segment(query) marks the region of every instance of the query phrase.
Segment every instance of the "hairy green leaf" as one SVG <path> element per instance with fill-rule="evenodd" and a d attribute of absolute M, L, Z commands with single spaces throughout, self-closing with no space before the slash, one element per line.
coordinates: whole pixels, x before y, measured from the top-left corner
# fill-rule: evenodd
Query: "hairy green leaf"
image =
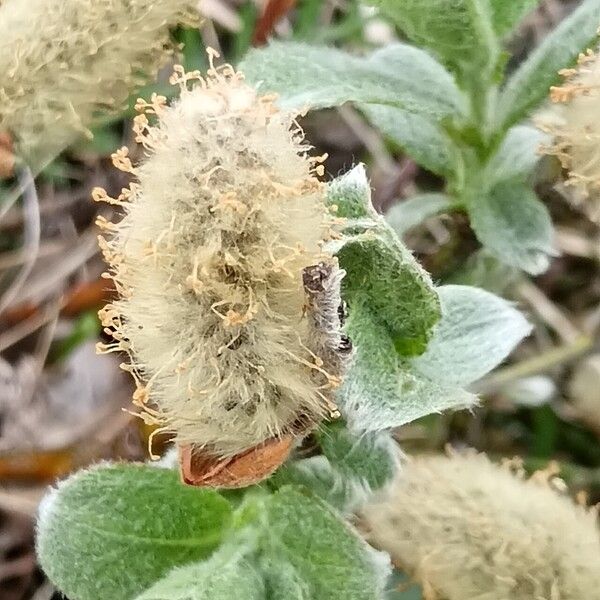
<path fill-rule="evenodd" d="M 498 182 L 513 179 L 525 179 L 532 173 L 540 158 L 539 147 L 548 141 L 549 136 L 535 127 L 524 125 L 517 125 L 510 129 L 500 147 L 488 164 L 488 180 L 492 182 Z"/>
<path fill-rule="evenodd" d="M 448 211 L 451 207 L 451 203 L 449 197 L 440 193 L 427 193 L 414 196 L 407 200 L 402 201 L 396 204 L 389 210 L 385 216 L 388 223 L 398 236 L 402 236 L 410 229 L 422 223 L 428 218 L 442 212 Z"/>
<path fill-rule="evenodd" d="M 503 262 L 497 257 L 484 248 L 481 248 L 475 252 L 461 265 L 460 269 L 453 273 L 446 281 L 450 284 L 475 286 L 502 296 L 510 286 L 514 284 L 520 276 L 520 270 Z"/>
<path fill-rule="evenodd" d="M 360 431 L 375 431 L 400 426 L 428 414 L 451 408 L 464 408 L 476 401 L 475 397 L 462 389 L 435 382 L 417 372 L 407 359 L 399 356 L 388 333 L 378 320 L 367 299 L 353 303 L 346 328 L 356 347 L 355 354 L 338 394 L 339 405 L 351 428 Z"/>
<path fill-rule="evenodd" d="M 335 469 L 348 479 L 357 481 L 370 490 L 376 490 L 386 485 L 395 475 L 398 465 L 398 447 L 388 432 L 366 432 L 358 433 L 350 431 L 342 421 L 328 423 L 319 430 L 318 436 L 323 454 L 329 461 Z"/>
<path fill-rule="evenodd" d="M 181 484 L 175 471 L 153 467 L 129 464 L 100 466 L 76 473 L 50 492 L 41 505 L 38 524 L 37 551 L 41 565 L 52 582 L 72 600 L 129 600 L 160 578 L 174 566 L 208 557 L 219 544 L 231 518 L 230 504 L 215 491 L 186 487 Z"/>
<path fill-rule="evenodd" d="M 143 593 L 137 596 L 137 600 L 265 600 L 265 590 L 262 575 L 258 569 L 242 557 L 241 553 L 235 554 L 228 548 L 219 551 L 207 560 L 175 568 Z"/>
<path fill-rule="evenodd" d="M 424 354 L 411 361 L 418 372 L 439 383 L 465 387 L 482 377 L 501 363 L 521 340 L 531 331 L 531 327 L 523 315 L 504 299 L 479 288 L 455 285 L 448 285 L 437 288 L 442 304 L 442 317 Z"/>
<path fill-rule="evenodd" d="M 296 569 L 289 563 L 276 556 L 270 555 L 262 558 L 261 563 L 263 574 L 265 580 L 266 596 L 267 600 L 312 600 L 310 586 L 302 578 Z"/>
<path fill-rule="evenodd" d="M 399 353 L 409 355 L 415 355 L 424 352 L 432 327 L 440 317 L 439 302 L 433 285 L 428 275 L 381 217 L 373 209 L 370 199 L 370 189 L 363 169 L 360 165 L 347 174 L 331 183 L 329 187 L 328 203 L 337 205 L 339 217 L 348 217 L 344 231 L 346 237 L 337 244 L 335 248 L 342 268 L 346 271 L 342 291 L 344 299 L 352 306 L 354 297 L 357 293 L 368 297 L 382 325 L 393 340 Z"/>
<path fill-rule="evenodd" d="M 345 228 L 346 237 L 336 247 L 341 266 L 347 271 L 343 286 L 343 295 L 349 305 L 350 317 L 346 328 L 357 350 L 339 393 L 340 405 L 353 430 L 374 431 L 403 424 L 430 413 L 452 407 L 468 406 L 475 398 L 463 390 L 438 384 L 416 372 L 405 358 L 424 353 L 433 327 L 440 317 L 439 299 L 429 276 L 418 264 L 383 219 L 376 214 L 370 203 L 368 184 L 357 185 L 364 174 L 362 170 L 352 174 L 348 185 L 350 201 L 345 201 L 345 178 L 338 180 L 333 203 L 330 190 L 329 202 L 337 205 L 340 213 L 357 215 L 356 219 L 348 219 Z M 324 477 L 331 479 L 331 473 L 325 473 Z M 318 465 L 322 476 L 324 466 Z"/>
<path fill-rule="evenodd" d="M 359 102 L 395 105 L 408 111 L 439 117 L 464 113 L 466 109 L 464 99 L 449 73 L 426 52 L 408 45 L 396 44 L 365 58 L 354 56 L 333 48 L 316 46 L 295 42 L 272 42 L 267 48 L 251 50 L 240 65 L 240 70 L 264 92 L 276 92 L 280 95 L 279 104 L 285 108 L 320 108 L 340 105 L 346 102 Z"/>
<path fill-rule="evenodd" d="M 327 194 L 327 204 L 331 206 L 335 205 L 337 208 L 335 213 L 338 217 L 350 219 L 377 219 L 377 214 L 371 203 L 371 192 L 365 169 L 363 164 L 358 164 L 349 171 L 329 183 Z"/>
<path fill-rule="evenodd" d="M 287 484 L 303 485 L 343 513 L 351 513 L 367 501 L 372 492 L 381 488 L 389 482 L 395 474 L 398 466 L 398 448 L 388 432 L 362 432 L 358 433 L 350 431 L 342 421 L 323 425 L 318 434 L 323 454 L 288 463 L 276 472 L 269 482 L 272 487 L 277 488 Z"/>
<path fill-rule="evenodd" d="M 350 514 L 357 508 L 365 503 L 370 494 L 370 490 L 366 488 L 364 484 L 356 479 L 349 479 L 336 469 L 324 455 L 319 455 L 290 462 L 281 467 L 269 480 L 270 487 L 277 489 L 287 485 L 303 486 L 343 514 Z"/>
<path fill-rule="evenodd" d="M 579 53 L 586 50 L 590 45 L 595 44 L 596 34 L 600 20 L 600 0 L 586 0 L 551 33 L 544 40 L 519 67 L 509 80 L 499 99 L 497 123 L 497 129 L 506 129 L 524 117 L 548 96 L 550 87 L 561 80 L 558 71 L 574 63 Z"/>
<path fill-rule="evenodd" d="M 452 175 L 455 169 L 455 163 L 458 150 L 451 140 L 437 124 L 420 115 L 392 106 L 369 104 L 361 104 L 360 108 L 370 121 L 374 125 L 388 138 L 419 164 L 434 173 L 445 176 Z"/>
<path fill-rule="evenodd" d="M 540 0 L 490 0 L 490 4 L 492 12 L 492 20 L 495 31 L 501 37 L 509 33 L 517 25 L 524 16 L 538 5 Z"/>
<path fill-rule="evenodd" d="M 548 268 L 550 256 L 554 255 L 552 222 L 545 205 L 540 202 L 533 191 L 523 183 L 509 181 L 498 184 L 487 194 L 473 198 L 468 207 L 472 227 L 482 244 L 506 263 L 519 268 L 533 275 L 540 274 Z"/>
<path fill-rule="evenodd" d="M 346 276 L 343 281 L 343 295 L 352 310 L 357 296 L 368 298 L 370 306 L 377 319 L 393 342 L 398 353 L 408 356 L 417 355 L 424 352 L 433 327 L 440 317 L 439 301 L 429 276 L 416 262 L 408 250 L 396 239 L 392 238 L 392 232 L 388 235 L 379 235 L 372 230 L 349 239 L 338 252 L 340 263 L 346 272 Z"/>
<path fill-rule="evenodd" d="M 492 25 L 490 8 L 487 0 L 372 0 L 373 4 L 380 6 L 410 39 L 418 45 L 431 49 L 450 67 L 460 72 L 472 71 L 474 66 L 483 67 L 494 64 L 498 55 L 498 43 Z"/>
<path fill-rule="evenodd" d="M 302 488 L 284 487 L 274 494 L 268 503 L 267 522 L 269 541 L 264 550 L 265 555 L 271 555 L 287 561 L 310 589 L 310 598 L 326 600 L 382 600 L 386 581 L 390 570 L 388 557 L 370 548 L 347 523 L 342 520 L 327 504 Z"/>

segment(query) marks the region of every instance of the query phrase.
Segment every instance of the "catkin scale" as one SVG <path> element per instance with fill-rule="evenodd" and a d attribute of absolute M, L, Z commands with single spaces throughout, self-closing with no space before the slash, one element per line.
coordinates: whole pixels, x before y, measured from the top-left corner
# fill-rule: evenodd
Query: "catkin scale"
<path fill-rule="evenodd" d="M 369 539 L 374 545 L 389 552 L 395 564 L 421 583 L 426 597 L 435 600 L 587 600 L 600 598 L 600 542 L 596 512 L 574 504 L 570 499 L 554 490 L 546 476 L 526 480 L 491 462 L 483 455 L 467 453 L 445 457 L 440 456 L 415 458 L 403 466 L 394 483 L 363 509 L 362 519 Z"/>
<path fill-rule="evenodd" d="M 102 322 L 117 341 L 103 350 L 125 350 L 131 355 L 130 369 L 138 385 L 134 400 L 145 418 L 171 432 L 177 442 L 206 448 L 220 456 L 232 456 L 268 439 L 309 427 L 326 416 L 331 405 L 329 396 L 340 380 L 336 365 L 316 354 L 321 350 L 312 319 L 307 318 L 303 271 L 317 264 L 329 265 L 338 299 L 340 274 L 334 259 L 322 249 L 331 224 L 324 202 L 324 187 L 313 174 L 322 169 L 306 156 L 307 148 L 292 116 L 277 110 L 271 97 L 261 97 L 227 66 L 220 70 L 211 69 L 206 80 L 178 69 L 173 79 L 181 88 L 181 99 L 168 108 L 160 97 L 138 104 L 142 112 L 134 124 L 138 140 L 147 148 L 147 158 L 134 170 L 124 149 L 115 155 L 115 164 L 135 174 L 137 181 L 116 200 L 95 189 L 94 197 L 121 206 L 125 214 L 117 225 L 100 220 L 108 236 L 100 241 L 121 298 L 101 311 Z M 329 338 L 340 339 L 339 322 L 332 323 Z M 189 90 L 190 79 L 200 80 Z"/>

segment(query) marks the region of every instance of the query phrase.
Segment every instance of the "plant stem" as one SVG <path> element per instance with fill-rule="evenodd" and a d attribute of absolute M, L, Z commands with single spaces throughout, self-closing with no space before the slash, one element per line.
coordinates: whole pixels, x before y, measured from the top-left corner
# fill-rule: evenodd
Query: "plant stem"
<path fill-rule="evenodd" d="M 475 392 L 482 394 L 490 394 L 497 391 L 512 381 L 525 377 L 545 372 L 556 366 L 569 362 L 587 352 L 593 347 L 593 339 L 586 335 L 581 335 L 572 342 L 556 347 L 539 355 L 503 369 L 499 370 L 475 386 Z"/>

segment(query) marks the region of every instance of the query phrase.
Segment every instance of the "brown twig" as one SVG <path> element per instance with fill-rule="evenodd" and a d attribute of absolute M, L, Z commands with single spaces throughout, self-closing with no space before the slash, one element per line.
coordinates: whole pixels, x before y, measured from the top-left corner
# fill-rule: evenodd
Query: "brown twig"
<path fill-rule="evenodd" d="M 474 391 L 480 394 L 491 394 L 501 389 L 510 382 L 526 377 L 546 372 L 554 367 L 568 363 L 590 351 L 593 347 L 593 340 L 586 335 L 582 335 L 569 343 L 553 348 L 534 357 L 497 371 L 474 386 Z"/>
<path fill-rule="evenodd" d="M 548 326 L 564 341 L 568 343 L 572 342 L 580 338 L 582 334 L 563 311 L 553 302 L 536 286 L 531 281 L 523 279 L 517 286 L 516 292 L 519 297 L 528 303 L 535 312 L 542 320 Z"/>
<path fill-rule="evenodd" d="M 269 0 L 266 4 L 263 13 L 256 23 L 255 30 L 253 36 L 253 46 L 260 46 L 265 44 L 279 21 L 296 5 L 296 0 Z"/>

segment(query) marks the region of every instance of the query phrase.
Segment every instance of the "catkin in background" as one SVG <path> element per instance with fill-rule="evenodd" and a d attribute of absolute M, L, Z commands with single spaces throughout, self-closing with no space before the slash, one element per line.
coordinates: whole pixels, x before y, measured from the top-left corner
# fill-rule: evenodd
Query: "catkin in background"
<path fill-rule="evenodd" d="M 121 110 L 124 102 L 135 89 L 155 76 L 170 50 L 169 26 L 194 19 L 196 1 L 185 0 L 5 0 L 0 8 L 0 132 L 9 132 L 16 139 L 16 152 L 35 168 L 82 135 L 97 116 Z"/>
<path fill-rule="evenodd" d="M 565 191 L 572 203 L 579 207 L 593 221 L 600 222 L 600 95 L 599 91 L 600 79 L 600 62 L 596 52 L 590 50 L 580 55 L 576 67 L 562 70 L 561 74 L 565 77 L 565 83 L 551 89 L 552 108 L 546 111 L 538 120 L 538 126 L 554 135 L 554 144 L 543 148 L 543 152 L 556 156 L 567 173 L 567 177 Z"/>
<path fill-rule="evenodd" d="M 555 491 L 547 481 L 525 480 L 492 463 L 484 455 L 470 454 L 416 458 L 403 465 L 393 486 L 364 509 L 363 516 L 370 541 L 377 547 L 389 552 L 395 564 L 420 582 L 433 598 L 443 600 L 588 600 L 600 598 L 600 539 L 596 512 L 574 504 L 570 498 Z"/>

